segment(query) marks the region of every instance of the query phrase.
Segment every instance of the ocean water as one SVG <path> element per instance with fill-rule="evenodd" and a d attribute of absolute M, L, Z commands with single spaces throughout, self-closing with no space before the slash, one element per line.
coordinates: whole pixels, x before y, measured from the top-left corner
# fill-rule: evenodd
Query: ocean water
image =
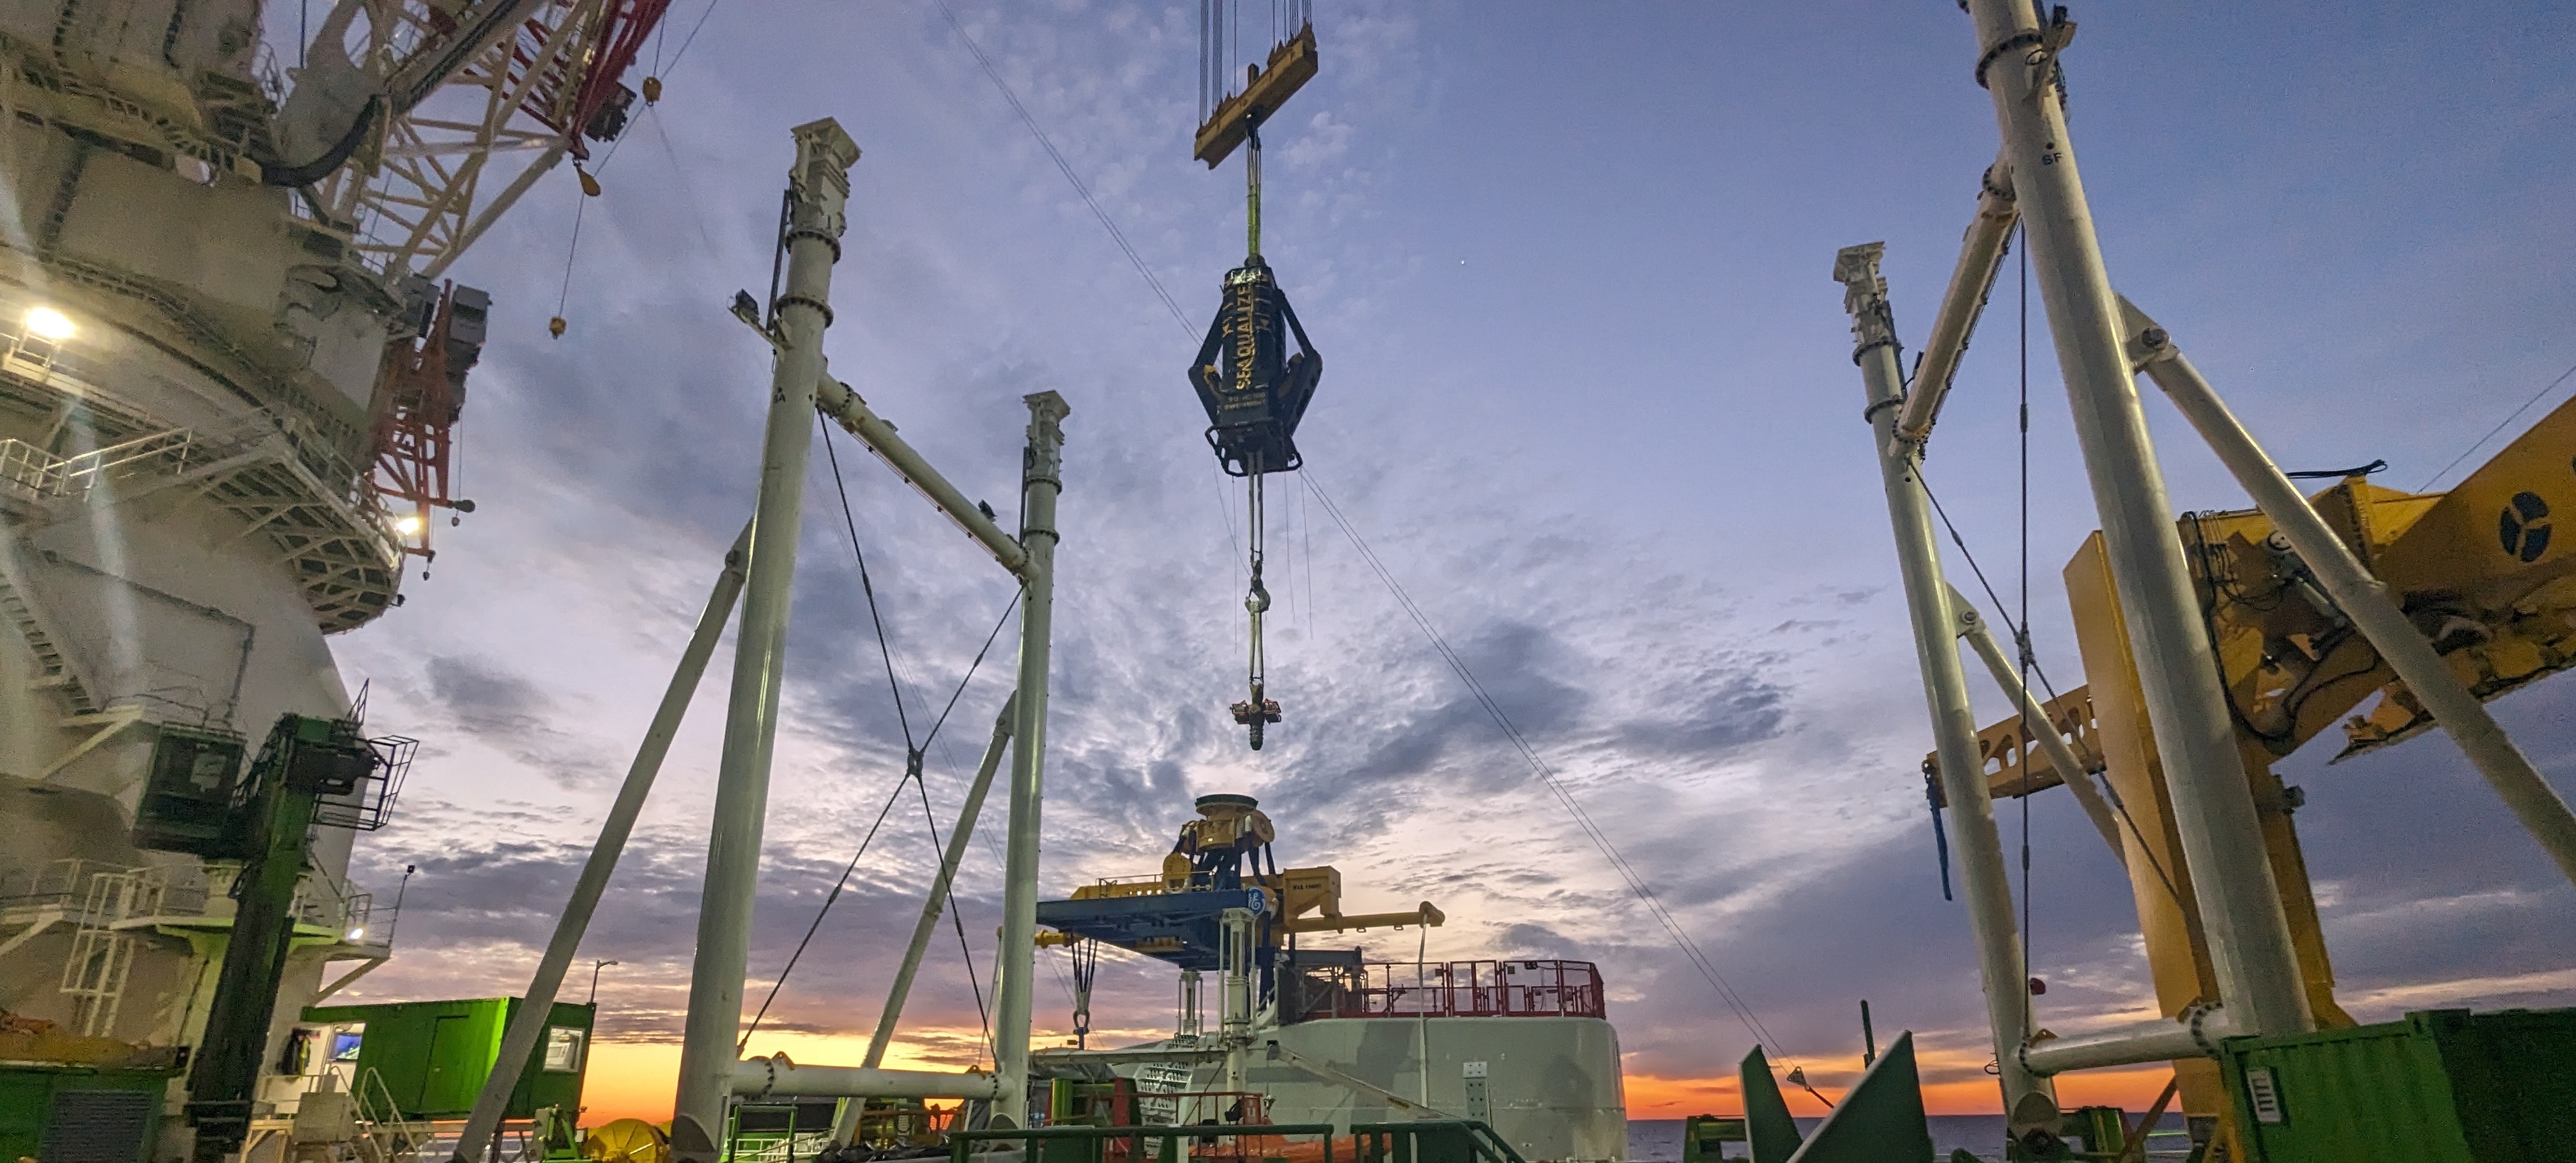
<path fill-rule="evenodd" d="M 2004 1157 L 2005 1119 L 1999 1115 L 1933 1115 L 1928 1120 L 1938 1162 L 1946 1163 L 1955 1149 L 1965 1148 L 1981 1159 L 2000 1160 Z M 1675 1119 L 1630 1120 L 1628 1124 L 1628 1159 L 1645 1163 L 1678 1163 L 1683 1120 Z M 2179 1130 L 2184 1123 L 2180 1114 L 2168 1114 L 2160 1126 Z M 1822 1119 L 1799 1118 L 1802 1132 L 1811 1131 Z"/>

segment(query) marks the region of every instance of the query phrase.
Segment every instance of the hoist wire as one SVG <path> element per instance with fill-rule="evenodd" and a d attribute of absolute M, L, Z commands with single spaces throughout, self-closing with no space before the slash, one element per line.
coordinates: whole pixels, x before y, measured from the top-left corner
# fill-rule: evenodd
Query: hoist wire
<path fill-rule="evenodd" d="M 1023 124 L 1181 329 L 1185 338 L 1194 339 L 1199 335 L 1166 287 L 1095 196 L 975 39 L 966 30 L 948 0 L 939 0 L 940 8 L 960 40 Z M 1232 516 L 1232 509 L 1220 487 L 1214 495 L 1230 546 L 1240 547 Z M 1223 21 L 1222 0 L 1209 0 L 1220 29 Z M 1221 89 L 1211 100 L 1222 97 Z"/>
<path fill-rule="evenodd" d="M 1135 268 L 1140 273 L 1185 333 L 1192 331 L 1191 324 L 1162 283 L 1047 134 L 978 43 L 968 34 L 948 0 L 938 0 L 942 12 L 985 74 L 1001 92 L 1012 109 Z"/>
<path fill-rule="evenodd" d="M 1723 976 L 1603 829 L 1587 812 L 1527 738 L 1372 549 L 1318 481 L 1311 466 L 1300 474 L 1309 490 L 1442 659 L 1455 672 L 1540 781 L 1567 812 L 1692 965 L 1707 980 L 1734 1015 L 1761 1044 L 1782 1051 L 1781 1058 L 1795 1067 L 1796 1062 L 1770 1033 L 1750 1005 Z"/>
<path fill-rule="evenodd" d="M 696 37 L 716 8 L 722 0 L 709 0 L 707 6 L 684 39 L 677 51 L 673 53 L 667 66 L 662 66 L 657 69 L 658 74 L 667 77 L 670 72 L 676 70 L 677 65 L 693 43 Z"/>
<path fill-rule="evenodd" d="M 589 197 L 576 186 L 576 215 L 570 234 L 559 294 L 558 307 L 555 314 L 560 317 L 568 304 L 570 283 L 572 278 L 580 234 Z"/>

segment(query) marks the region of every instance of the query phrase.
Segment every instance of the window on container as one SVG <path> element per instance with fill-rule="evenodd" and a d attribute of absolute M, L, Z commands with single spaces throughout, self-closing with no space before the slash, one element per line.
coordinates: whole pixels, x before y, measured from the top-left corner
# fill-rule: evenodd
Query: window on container
<path fill-rule="evenodd" d="M 543 1069 L 549 1072 L 568 1073 L 580 1071 L 586 1032 L 580 1029 L 569 1027 L 548 1027 L 543 1064 Z"/>
<path fill-rule="evenodd" d="M 356 1062 L 360 1055 L 365 1027 L 361 1025 L 343 1026 L 333 1032 L 331 1041 L 330 1060 L 336 1062 Z"/>

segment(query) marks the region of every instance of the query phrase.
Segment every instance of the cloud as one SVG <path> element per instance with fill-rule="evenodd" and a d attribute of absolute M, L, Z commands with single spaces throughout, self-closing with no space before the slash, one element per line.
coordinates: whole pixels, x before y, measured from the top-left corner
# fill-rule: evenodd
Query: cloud
<path fill-rule="evenodd" d="M 757 22 L 718 15 L 604 179 L 565 277 L 575 193 L 543 185 L 457 268 L 496 295 L 496 328 L 461 433 L 470 516 L 402 610 L 337 643 L 344 670 L 381 679 L 375 716 L 428 742 L 399 821 L 359 844 L 359 878 L 380 888 L 414 863 L 399 958 L 351 989 L 375 999 L 517 989 L 756 491 L 770 363 L 721 302 L 766 277 L 789 124 L 835 112 L 864 144 L 833 293 L 832 364 L 965 492 L 1014 513 L 1027 392 L 1058 390 L 1073 404 L 1065 452 L 1041 880 L 1047 891 L 1153 870 L 1196 793 L 1250 791 L 1280 823 L 1282 859 L 1340 866 L 1355 908 L 1441 903 L 1429 956 L 1564 956 L 1599 961 L 1638 1076 L 1719 1077 L 1758 1039 L 1829 1081 L 1857 1066 L 1856 1002 L 1922 1038 L 1935 1080 L 1980 1084 L 1989 1046 L 1961 906 L 1942 900 L 1918 775 L 1927 732 L 1836 299 L 1818 264 L 1840 243 L 1884 233 L 1910 310 L 1937 293 L 1965 202 L 1884 195 L 1954 187 L 1992 155 L 1991 127 L 1957 111 L 1955 71 L 1887 74 L 1908 100 L 1772 109 L 1796 75 L 1704 67 L 1707 43 L 1807 43 L 1806 8 L 1723 29 L 1361 2 L 1330 13 L 1327 68 L 1279 136 L 1264 245 L 1332 366 L 1300 437 L 1310 467 L 1270 487 L 1270 691 L 1287 715 L 1256 755 L 1224 710 L 1245 691 L 1243 496 L 1206 454 L 1201 411 L 1179 371 L 1243 246 L 1240 177 L 1188 160 L 1190 28 L 1178 9 L 962 7 L 959 14 L 1181 309 L 1173 320 L 934 12 L 910 6 L 806 4 Z M 952 690 L 974 670 L 923 771 L 945 830 L 1015 675 L 1017 622 L 973 665 L 1014 585 L 876 459 L 838 435 L 812 450 L 751 967 L 756 997 L 779 972 Z M 2331 770 L 2304 754 L 2282 768 L 2311 794 L 2298 819 L 2349 1002 L 2376 1018 L 2436 997 L 2561 1001 L 2570 896 L 2444 741 L 2431 737 Z M 675 1037 L 693 953 L 699 873 L 734 658 L 720 649 L 582 955 L 621 960 L 600 983 L 615 1038 Z M 2032 802 L 2033 971 L 2049 980 L 2052 1029 L 2139 1011 L 2149 997 L 2125 879 L 2071 803 Z M 803 1036 L 866 1030 L 936 855 L 908 791 L 763 1024 Z M 2441 461 L 2443 440 L 2345 407 L 2351 381 L 2404 382 L 2445 362 L 2343 366 L 2394 314 L 2311 284 L 2236 288 L 2228 329 L 2304 336 L 2301 361 L 2246 363 L 2248 408 L 2372 422 L 2362 436 Z M 2163 124 L 2097 136 L 2150 151 L 2097 207 L 2137 282 L 2204 288 L 2252 276 L 2209 263 L 2256 241 L 2213 219 L 2180 233 L 2136 206 L 2238 205 L 2163 148 Z M 1967 538 L 1991 555 L 2017 515 L 2004 342 L 1964 367 L 1933 471 Z M 943 928 L 906 1036 L 945 1062 L 973 1057 L 999 908 L 998 793 L 962 872 L 958 905 L 974 971 Z M 2076 670 L 2048 567 L 2093 525 L 2061 414 L 2034 406 L 2032 537 L 2038 642 L 2055 675 Z M 2458 216 L 2446 230 L 2502 230 L 2524 280 L 2462 275 L 2479 325 L 2547 335 L 2529 294 L 2576 244 L 2539 205 Z M 1674 944 L 1380 578 L 1393 576 L 1572 798 L 1750 1008 L 1743 1020 Z M 1169 1020 L 1170 972 L 1118 957 L 1101 969 L 1101 1027 L 1150 1032 Z M 2570 771 L 2569 695 L 2546 683 L 2498 705 L 2545 771 Z M 2167 77 L 2101 60 L 2099 84 L 2168 115 Z M 2332 262 L 2422 250 L 2338 218 Z M 1040 1022 L 1063 1029 L 1070 991 L 1053 952 L 1039 968 Z M 2234 495 L 2219 474 L 2175 453 L 2175 496 Z M 1420 932 L 1352 940 L 1375 956 L 1412 956 Z M 2484 198 L 2514 184 L 2481 168 L 2450 180 Z M 881 617 L 904 697 L 898 716 L 875 626 Z M 1852 140 L 1906 142 L 1851 170 Z M 2212 346 L 2214 369 L 2257 345 Z M 572 330 L 542 333 L 559 298 Z"/>
<path fill-rule="evenodd" d="M 551 725 L 566 715 L 559 703 L 531 681 L 480 660 L 450 655 L 433 655 L 424 664 L 430 695 L 447 713 L 455 729 L 484 742 L 548 778 L 571 787 L 610 777 L 613 767 L 577 736 Z"/>

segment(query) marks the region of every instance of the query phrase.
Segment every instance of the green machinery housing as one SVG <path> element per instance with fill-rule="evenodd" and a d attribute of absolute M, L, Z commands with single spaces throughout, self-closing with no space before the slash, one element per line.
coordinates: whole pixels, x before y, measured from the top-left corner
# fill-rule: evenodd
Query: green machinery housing
<path fill-rule="evenodd" d="M 177 1071 L 171 1068 L 129 1069 L 73 1065 L 14 1063 L 0 1067 L 0 1159 L 53 1161 L 78 1158 L 106 1163 L 144 1163 L 157 1133 L 168 1083 Z"/>
<path fill-rule="evenodd" d="M 462 1119 L 470 1113 L 477 1095 L 497 1063 L 504 1031 L 524 1002 L 518 997 L 311 1007 L 303 1012 L 304 1023 L 324 1028 L 320 1051 L 350 1065 L 360 1077 L 373 1070 L 402 1114 L 413 1119 Z M 569 1127 L 579 1113 L 595 1013 L 593 1004 L 555 1003 L 545 1032 L 526 1065 L 504 1111 L 504 1119 L 532 1119 L 551 1109 L 553 1122 Z"/>

